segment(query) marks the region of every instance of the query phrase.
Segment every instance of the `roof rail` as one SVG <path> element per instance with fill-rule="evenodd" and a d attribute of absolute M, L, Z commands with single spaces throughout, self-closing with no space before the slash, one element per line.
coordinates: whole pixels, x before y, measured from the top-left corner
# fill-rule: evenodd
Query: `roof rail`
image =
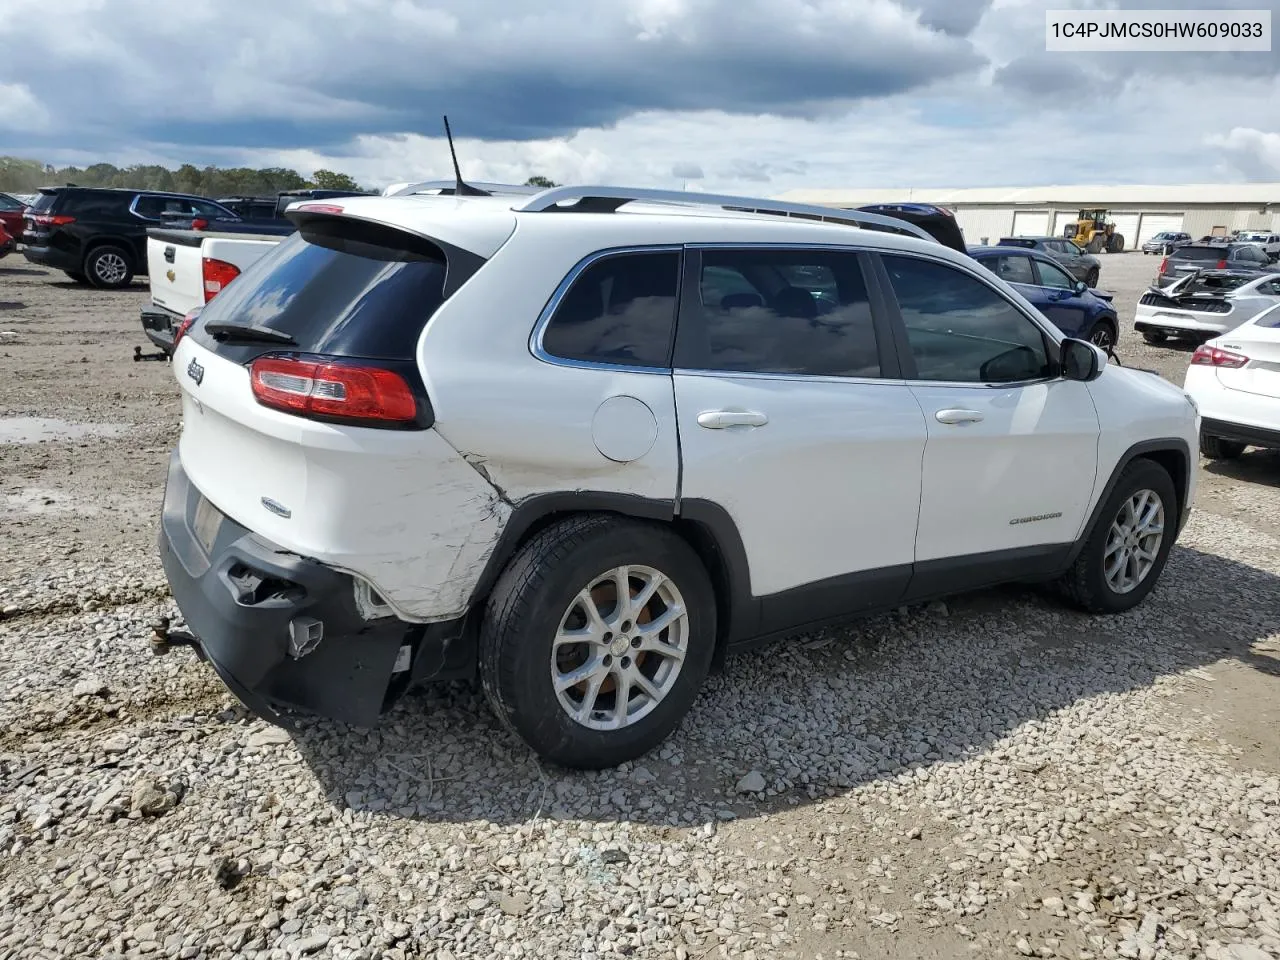
<path fill-rule="evenodd" d="M 540 192 L 514 209 L 524 212 L 577 212 L 610 213 L 629 202 L 644 202 L 716 207 L 727 210 L 809 219 L 906 234 L 935 243 L 935 238 L 918 226 L 897 218 L 853 210 L 756 198 L 695 192 L 624 188 L 603 186 L 555 187 Z"/>
<path fill-rule="evenodd" d="M 418 194 L 451 195 L 456 194 L 457 184 L 455 180 L 431 180 L 398 185 L 395 190 L 384 194 L 384 196 L 408 196 Z M 473 182 L 469 184 L 492 194 L 505 195 L 532 196 L 544 191 L 544 188 L 534 186 L 481 182 Z"/>

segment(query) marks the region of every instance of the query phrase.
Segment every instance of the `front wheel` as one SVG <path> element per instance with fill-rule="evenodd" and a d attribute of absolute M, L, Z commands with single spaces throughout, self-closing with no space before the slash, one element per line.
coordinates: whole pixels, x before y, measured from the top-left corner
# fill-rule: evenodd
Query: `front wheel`
<path fill-rule="evenodd" d="M 1061 582 L 1067 596 L 1078 606 L 1087 612 L 1113 614 L 1123 612 L 1137 606 L 1153 589 L 1167 561 L 1177 529 L 1178 507 L 1176 491 L 1168 472 L 1153 460 L 1139 459 L 1126 466 L 1114 488 L 1104 503 L 1077 559 Z"/>
<path fill-rule="evenodd" d="M 1097 287 L 1100 277 L 1099 269 L 1095 268 L 1090 270 L 1085 280 L 1088 287 L 1092 289 Z"/>
<path fill-rule="evenodd" d="M 1118 339 L 1116 329 L 1113 323 L 1104 319 L 1096 322 L 1089 331 L 1087 338 L 1089 342 L 1109 353 L 1115 348 Z"/>
<path fill-rule="evenodd" d="M 133 276 L 132 258 L 126 250 L 115 246 L 101 246 L 93 249 L 85 259 L 85 272 L 93 286 L 103 289 L 120 289 L 131 283 Z"/>
<path fill-rule="evenodd" d="M 480 627 L 480 673 L 484 691 L 497 717 L 542 757 L 570 768 L 594 769 L 611 767 L 643 755 L 668 737 L 691 707 L 710 666 L 715 646 L 716 610 L 712 584 L 696 552 L 673 532 L 658 525 L 585 515 L 556 523 L 536 535 L 505 568 L 487 604 Z"/>
<path fill-rule="evenodd" d="M 1243 455 L 1247 446 L 1245 443 L 1227 440 L 1222 438 L 1202 435 L 1200 442 L 1201 453 L 1209 460 L 1234 460 Z"/>

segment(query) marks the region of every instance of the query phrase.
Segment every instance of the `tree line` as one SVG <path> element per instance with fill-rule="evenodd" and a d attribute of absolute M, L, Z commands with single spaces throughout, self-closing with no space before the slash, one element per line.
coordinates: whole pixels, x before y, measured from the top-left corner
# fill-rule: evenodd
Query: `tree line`
<path fill-rule="evenodd" d="M 60 167 L 22 158 L 0 157 L 0 191 L 12 193 L 33 193 L 41 187 L 71 184 L 89 187 L 117 187 L 185 193 L 212 197 L 225 196 L 265 196 L 288 190 L 311 188 L 361 190 L 360 186 L 347 174 L 321 169 L 306 177 L 291 169 L 276 167 L 256 169 L 244 167 L 230 168 L 184 164 L 173 170 L 160 165 L 140 164 L 121 168 L 105 162 L 83 167 Z"/>
<path fill-rule="evenodd" d="M 256 169 L 244 167 L 230 168 L 184 164 L 174 170 L 158 165 L 137 164 L 122 168 L 108 163 L 99 163 L 82 168 L 73 166 L 61 167 L 21 158 L 0 156 L 0 191 L 19 194 L 33 193 L 42 187 L 72 184 L 89 187 L 119 187 L 184 193 L 212 197 L 243 196 L 270 196 L 282 191 L 309 188 L 352 190 L 363 190 L 348 174 L 322 169 L 314 171 L 309 178 L 291 169 L 276 167 Z M 536 175 L 526 181 L 527 185 L 548 187 L 557 185 L 544 176 Z"/>

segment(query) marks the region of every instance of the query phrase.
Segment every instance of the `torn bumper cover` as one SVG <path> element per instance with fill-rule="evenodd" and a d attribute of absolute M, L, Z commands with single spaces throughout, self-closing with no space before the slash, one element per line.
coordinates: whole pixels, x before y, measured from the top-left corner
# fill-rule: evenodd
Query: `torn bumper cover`
<path fill-rule="evenodd" d="M 170 460 L 159 539 L 160 554 L 169 585 L 203 659 L 207 660 L 231 692 L 251 711 L 274 724 L 289 725 L 283 711 L 294 708 L 358 726 L 372 726 L 386 708 L 414 681 L 471 676 L 475 655 L 460 642 L 462 623 L 412 624 L 392 616 L 366 620 L 357 607 L 354 578 L 325 565 L 285 551 L 215 510 L 189 481 L 175 451 Z"/>

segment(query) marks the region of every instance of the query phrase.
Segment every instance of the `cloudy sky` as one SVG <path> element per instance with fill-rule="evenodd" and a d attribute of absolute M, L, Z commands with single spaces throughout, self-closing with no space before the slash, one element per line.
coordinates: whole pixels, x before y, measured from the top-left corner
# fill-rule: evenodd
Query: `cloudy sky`
<path fill-rule="evenodd" d="M 325 0 L 0 0 L 0 151 L 61 164 L 153 162 L 339 169 L 370 185 L 448 174 L 449 163 L 438 117 L 448 112 L 467 177 L 519 181 L 536 172 L 562 182 L 604 182 L 771 194 L 798 187 L 899 187 L 1280 180 L 1280 52 L 1243 54 L 1155 53 L 1071 55 L 1044 51 L 1044 11 L 1049 8 L 1276 8 L 1277 0 L 758 0 Z"/>

